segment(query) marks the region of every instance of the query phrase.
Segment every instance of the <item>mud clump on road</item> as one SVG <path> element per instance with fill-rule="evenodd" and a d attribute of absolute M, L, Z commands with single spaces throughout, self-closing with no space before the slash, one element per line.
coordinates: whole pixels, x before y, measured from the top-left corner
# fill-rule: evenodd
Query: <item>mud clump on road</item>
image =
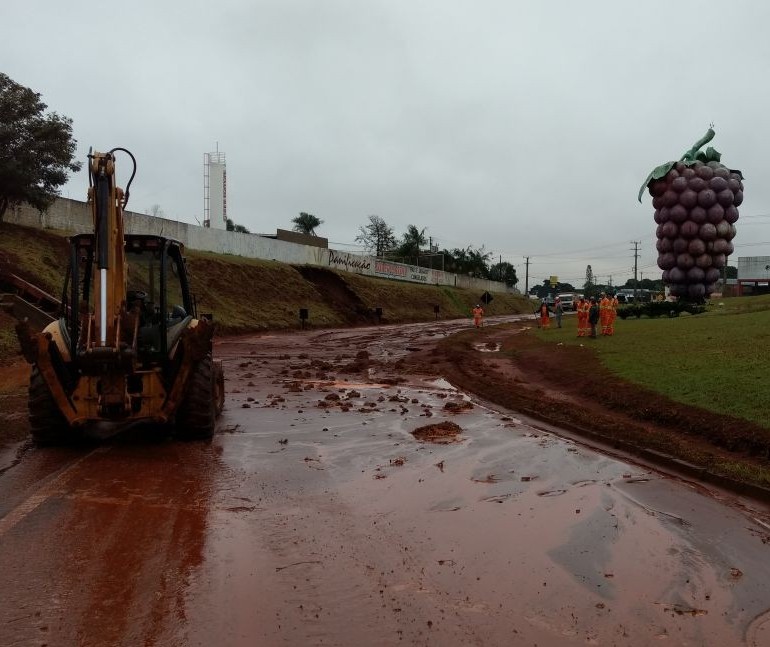
<path fill-rule="evenodd" d="M 473 409 L 474 405 L 469 400 L 465 400 L 461 401 L 452 401 L 446 402 L 443 408 L 451 413 L 458 413 L 469 410 Z"/>
<path fill-rule="evenodd" d="M 422 426 L 412 431 L 412 435 L 418 440 L 425 442 L 429 442 L 443 444 L 447 444 L 458 441 L 459 437 L 462 432 L 462 428 L 454 422 L 448 421 L 444 421 L 439 423 Z"/>

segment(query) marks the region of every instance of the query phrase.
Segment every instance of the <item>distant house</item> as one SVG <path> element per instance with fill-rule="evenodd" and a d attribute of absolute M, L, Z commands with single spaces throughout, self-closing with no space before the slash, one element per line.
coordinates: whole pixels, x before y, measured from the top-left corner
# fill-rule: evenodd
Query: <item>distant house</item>
<path fill-rule="evenodd" d="M 770 293 L 770 256 L 756 256 L 754 257 L 739 257 L 737 269 L 738 273 L 738 295 L 753 295 Z"/>
<path fill-rule="evenodd" d="M 301 233 L 294 231 L 281 229 L 277 229 L 276 236 L 263 234 L 263 236 L 283 241 L 323 248 L 328 248 L 328 239 L 323 237 Z"/>

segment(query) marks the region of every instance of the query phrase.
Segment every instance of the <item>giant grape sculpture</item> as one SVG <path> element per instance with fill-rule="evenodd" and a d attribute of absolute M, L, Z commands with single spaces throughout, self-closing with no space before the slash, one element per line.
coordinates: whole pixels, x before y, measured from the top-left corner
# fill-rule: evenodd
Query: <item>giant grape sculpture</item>
<path fill-rule="evenodd" d="M 639 201 L 646 187 L 650 192 L 655 210 L 654 219 L 657 224 L 657 237 L 658 265 L 661 269 L 663 282 L 669 286 L 670 294 L 681 299 L 701 302 L 711 294 L 728 257 L 734 250 L 732 241 L 736 233 L 735 224 L 739 216 L 738 208 L 743 200 L 743 176 L 741 172 L 727 168 L 720 161 L 722 155 L 710 146 L 704 151 L 698 150 L 714 137 L 714 131 L 711 127 L 706 135 L 700 140 L 677 162 L 668 162 L 655 168 L 640 189 Z"/>

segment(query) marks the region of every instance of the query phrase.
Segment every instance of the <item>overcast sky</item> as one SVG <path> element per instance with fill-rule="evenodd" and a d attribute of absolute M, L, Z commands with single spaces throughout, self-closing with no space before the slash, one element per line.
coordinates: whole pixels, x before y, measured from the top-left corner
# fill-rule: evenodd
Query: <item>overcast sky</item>
<path fill-rule="evenodd" d="M 275 233 L 303 210 L 324 220 L 318 231 L 335 249 L 354 250 L 357 231 L 375 213 L 402 235 L 409 223 L 423 229 L 441 248 L 479 247 L 516 266 L 523 285 L 525 257 L 530 256 L 530 286 L 552 275 L 581 286 L 589 263 L 599 280 L 622 284 L 633 275 L 633 241 L 641 242 L 639 268 L 645 278 L 657 277 L 654 220 L 649 196 L 637 203 L 637 190 L 653 166 L 680 157 L 713 123 L 723 164 L 744 171 L 746 188 L 731 265 L 741 256 L 770 255 L 770 37 L 770 2 L 682 0 L 676 2 L 464 0 L 136 0 L 120 3 L 44 0 L 2 0 L 1 72 L 40 93 L 50 109 L 72 118 L 81 161 L 91 145 L 98 150 L 127 147 L 139 161 L 128 209 L 146 213 L 155 203 L 172 219 L 193 223 L 203 218 L 203 156 L 218 147 L 227 155 L 228 217 L 258 233 Z M 81 171 L 62 189 L 65 197 L 85 199 L 87 176 Z M 131 164 L 119 158 L 119 183 L 124 186 Z"/>

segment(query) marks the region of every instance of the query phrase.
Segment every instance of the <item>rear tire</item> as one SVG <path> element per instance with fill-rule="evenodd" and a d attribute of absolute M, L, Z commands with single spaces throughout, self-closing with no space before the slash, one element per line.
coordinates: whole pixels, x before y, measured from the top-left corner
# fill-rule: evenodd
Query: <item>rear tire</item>
<path fill-rule="evenodd" d="M 183 440 L 210 439 L 214 434 L 216 414 L 216 395 L 217 391 L 212 357 L 208 355 L 201 360 L 193 369 L 187 391 L 176 416 L 176 436 Z"/>
<path fill-rule="evenodd" d="M 28 398 L 30 433 L 35 443 L 42 446 L 60 444 L 74 441 L 76 437 L 71 431 L 65 417 L 61 412 L 49 388 L 37 366 L 33 366 L 30 379 Z"/>

